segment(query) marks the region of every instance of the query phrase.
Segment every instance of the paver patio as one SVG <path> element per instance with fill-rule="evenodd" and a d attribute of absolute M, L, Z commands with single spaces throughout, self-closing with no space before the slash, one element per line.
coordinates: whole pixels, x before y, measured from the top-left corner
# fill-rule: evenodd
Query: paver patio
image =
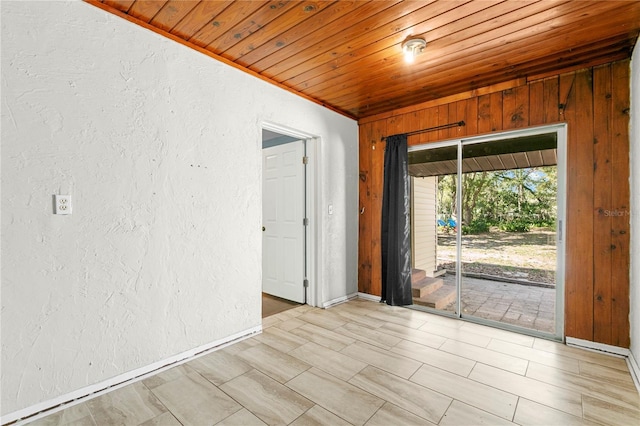
<path fill-rule="evenodd" d="M 555 289 L 475 278 L 463 277 L 461 301 L 462 315 L 475 317 L 502 322 L 543 332 L 555 333 Z M 443 277 L 445 286 L 455 286 L 455 274 L 447 274 Z M 446 306 L 443 310 L 453 312 L 455 308 L 455 302 Z"/>

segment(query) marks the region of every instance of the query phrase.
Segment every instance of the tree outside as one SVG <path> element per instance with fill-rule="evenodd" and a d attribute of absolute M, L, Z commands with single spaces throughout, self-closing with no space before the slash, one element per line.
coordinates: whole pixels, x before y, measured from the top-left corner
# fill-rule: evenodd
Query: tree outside
<path fill-rule="evenodd" d="M 438 186 L 438 217 L 445 226 L 439 226 L 438 249 L 439 267 L 451 271 L 455 270 L 456 248 L 454 226 L 446 224 L 449 219 L 455 219 L 455 226 L 462 226 L 463 239 L 462 254 L 463 272 L 489 275 L 555 285 L 555 226 L 557 214 L 557 166 L 542 167 L 467 173 L 462 176 L 463 200 L 461 221 L 456 219 L 456 179 L 454 175 L 440 176 Z"/>
<path fill-rule="evenodd" d="M 554 227 L 556 216 L 557 166 L 544 167 L 465 173 L 462 177 L 463 197 L 462 216 L 461 221 L 456 220 L 456 224 L 462 223 L 464 234 L 487 232 L 492 225 L 504 231 L 513 232 L 525 232 L 536 227 Z M 456 175 L 447 175 L 439 177 L 438 192 L 438 218 L 446 222 L 450 218 L 456 218 Z"/>

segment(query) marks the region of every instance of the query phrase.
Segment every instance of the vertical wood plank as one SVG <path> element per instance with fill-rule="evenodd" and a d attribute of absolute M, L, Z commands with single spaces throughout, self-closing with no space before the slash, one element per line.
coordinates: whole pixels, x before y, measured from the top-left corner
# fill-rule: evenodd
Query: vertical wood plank
<path fill-rule="evenodd" d="M 559 106 L 558 104 L 559 112 L 559 121 L 566 121 L 564 115 L 565 108 L 568 101 L 569 96 L 573 91 L 575 81 L 575 77 L 576 73 L 572 72 L 573 73 L 568 73 L 562 76 L 563 81 L 564 79 L 564 84 L 561 84 L 559 88 Z"/>
<path fill-rule="evenodd" d="M 491 129 L 492 132 L 499 131 L 503 129 L 503 96 L 502 92 L 495 92 L 490 95 L 490 99 Z"/>
<path fill-rule="evenodd" d="M 372 237 L 371 222 L 368 218 L 371 210 L 370 183 L 370 175 L 372 170 L 371 163 L 371 151 L 374 145 L 371 124 L 359 125 L 359 208 L 361 213 L 359 216 L 359 235 L 358 254 L 359 258 L 358 262 L 359 266 L 358 271 L 358 291 L 361 292 L 371 294 L 371 269 L 372 265 L 371 252 L 371 245 Z"/>
<path fill-rule="evenodd" d="M 491 95 L 483 95 L 478 98 L 478 120 L 477 129 L 479 134 L 491 132 L 492 125 L 491 120 Z"/>
<path fill-rule="evenodd" d="M 388 133 L 383 136 L 388 136 L 407 132 L 405 122 L 405 115 L 400 115 L 389 118 L 386 122 L 387 126 L 386 127 Z"/>
<path fill-rule="evenodd" d="M 544 123 L 553 123 L 559 121 L 559 89 L 558 91 L 559 80 L 558 76 L 551 78 L 545 79 L 543 83 L 544 87 L 543 97 Z"/>
<path fill-rule="evenodd" d="M 595 341 L 610 343 L 612 336 L 612 330 L 610 326 L 612 317 L 612 296 L 611 281 L 612 275 L 611 264 L 614 247 L 612 243 L 612 221 L 611 217 L 612 201 L 611 138 L 610 132 L 612 107 L 611 96 L 611 74 L 610 65 L 594 68 L 593 76 L 594 122 L 593 166 L 594 172 L 593 182 L 594 224 L 593 234 L 594 238 L 594 336 Z"/>
<path fill-rule="evenodd" d="M 413 131 L 424 129 L 421 126 L 419 112 L 415 111 L 409 114 L 408 122 L 409 128 Z"/>
<path fill-rule="evenodd" d="M 378 143 L 376 149 L 371 151 L 371 170 L 369 175 L 370 187 L 370 200 L 371 206 L 369 214 L 369 219 L 371 223 L 371 277 L 370 294 L 381 296 L 381 223 L 382 201 L 383 178 L 384 168 L 384 144 Z M 385 121 L 373 122 L 372 137 L 379 141 L 381 137 L 390 134 Z"/>
<path fill-rule="evenodd" d="M 427 128 L 436 127 L 439 123 L 439 108 L 437 107 L 427 108 Z M 431 131 L 427 133 L 427 142 L 434 142 L 439 140 L 437 131 Z"/>
<path fill-rule="evenodd" d="M 578 337 L 578 325 L 581 320 L 582 310 L 576 303 L 580 290 L 580 284 L 575 272 L 585 267 L 582 261 L 574 256 L 578 233 L 581 231 L 575 219 L 576 200 L 573 195 L 576 189 L 578 174 L 578 169 L 576 161 L 576 154 L 578 150 L 576 118 L 576 101 L 575 90 L 566 89 L 573 86 L 574 77 L 570 75 L 562 75 L 559 80 L 559 90 L 566 90 L 567 95 L 565 107 L 563 111 L 564 119 L 567 123 L 566 182 L 566 222 L 564 226 L 565 234 L 565 336 Z M 543 95 L 538 106 L 541 117 L 544 121 L 544 102 Z M 591 228 L 588 232 L 592 232 Z"/>
<path fill-rule="evenodd" d="M 438 121 L 437 125 L 439 126 L 448 124 L 450 122 L 449 115 L 449 111 L 448 104 L 444 104 L 438 108 Z M 445 140 L 449 138 L 449 129 L 442 129 L 437 131 L 437 140 Z"/>
<path fill-rule="evenodd" d="M 504 124 L 504 129 L 512 129 L 516 127 L 514 123 L 516 115 L 516 104 L 515 89 L 508 89 L 503 91 L 502 90 L 503 102 L 503 115 L 502 120 Z"/>
<path fill-rule="evenodd" d="M 467 115 L 465 119 L 466 125 L 466 135 L 475 135 L 479 133 L 478 126 L 478 119 L 479 115 L 478 108 L 478 98 L 476 97 L 470 99 L 466 101 L 467 105 L 466 106 Z"/>
<path fill-rule="evenodd" d="M 529 124 L 532 126 L 540 125 L 544 123 L 544 89 L 544 85 L 543 81 L 539 80 L 529 84 Z"/>
<path fill-rule="evenodd" d="M 417 112 L 412 112 L 407 114 L 406 114 L 404 119 L 406 124 L 406 131 L 415 131 L 419 130 L 424 129 L 421 125 L 419 113 Z M 413 145 L 417 145 L 419 143 L 421 134 L 416 134 L 408 138 L 408 144 L 409 146 Z"/>
<path fill-rule="evenodd" d="M 421 129 L 425 129 L 429 127 L 428 109 L 421 109 L 418 113 L 418 118 L 419 124 Z M 428 132 L 424 132 L 416 136 L 416 144 L 423 144 L 428 142 L 429 138 Z"/>
<path fill-rule="evenodd" d="M 448 120 L 447 124 L 455 123 L 461 121 L 458 117 L 458 112 L 456 102 L 448 103 Z M 448 134 L 447 138 L 452 139 L 457 138 L 459 134 L 459 126 L 455 126 L 448 129 Z"/>
<path fill-rule="evenodd" d="M 465 99 L 464 101 L 460 101 L 456 102 L 456 120 L 465 122 L 465 126 L 460 126 L 456 128 L 456 133 L 455 137 L 460 138 L 467 135 L 467 132 L 469 128 L 468 119 L 468 113 L 467 109 L 468 107 L 468 103 Z"/>
<path fill-rule="evenodd" d="M 630 91 L 629 92 L 630 70 L 628 61 L 623 61 L 612 64 L 612 147 L 611 151 L 612 159 L 612 205 L 617 213 L 612 218 L 613 223 L 612 232 L 612 246 L 616 246 L 612 253 L 612 322 L 610 326 L 612 330 L 612 337 L 611 344 L 619 347 L 628 348 L 630 343 L 629 307 L 630 265 L 630 193 L 629 178 L 630 174 L 629 149 Z"/>
<path fill-rule="evenodd" d="M 521 128 L 529 126 L 529 90 L 527 86 L 522 86 L 515 88 L 516 96 L 516 107 L 515 128 Z"/>
<path fill-rule="evenodd" d="M 594 268 L 593 251 L 593 151 L 593 104 L 592 73 L 590 69 L 576 74 L 575 83 L 575 105 L 576 149 L 568 155 L 573 156 L 576 177 L 569 190 L 573 201 L 569 216 L 573 223 L 575 232 L 571 252 L 573 257 L 578 261 L 580 266 L 573 271 L 573 277 L 576 281 L 578 288 L 573 301 L 575 309 L 581 311 L 577 314 L 576 335 L 572 337 L 588 340 L 593 340 L 593 272 Z"/>

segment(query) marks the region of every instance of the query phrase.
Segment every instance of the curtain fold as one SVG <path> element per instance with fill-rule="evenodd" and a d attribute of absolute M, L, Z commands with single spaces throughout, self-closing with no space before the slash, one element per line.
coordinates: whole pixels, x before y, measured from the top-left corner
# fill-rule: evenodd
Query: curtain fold
<path fill-rule="evenodd" d="M 412 304 L 411 275 L 411 245 L 410 222 L 410 204 L 407 144 L 407 134 L 400 134 L 387 137 L 385 150 L 381 240 L 382 258 L 382 300 L 389 305 L 399 306 Z"/>

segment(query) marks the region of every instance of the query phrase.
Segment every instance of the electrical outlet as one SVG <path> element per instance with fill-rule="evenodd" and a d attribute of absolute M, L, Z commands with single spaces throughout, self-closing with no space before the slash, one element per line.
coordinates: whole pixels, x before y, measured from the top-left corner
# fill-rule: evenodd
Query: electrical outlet
<path fill-rule="evenodd" d="M 72 209 L 71 196 L 69 195 L 54 195 L 55 209 L 54 214 L 61 215 L 68 215 L 72 213 Z"/>

